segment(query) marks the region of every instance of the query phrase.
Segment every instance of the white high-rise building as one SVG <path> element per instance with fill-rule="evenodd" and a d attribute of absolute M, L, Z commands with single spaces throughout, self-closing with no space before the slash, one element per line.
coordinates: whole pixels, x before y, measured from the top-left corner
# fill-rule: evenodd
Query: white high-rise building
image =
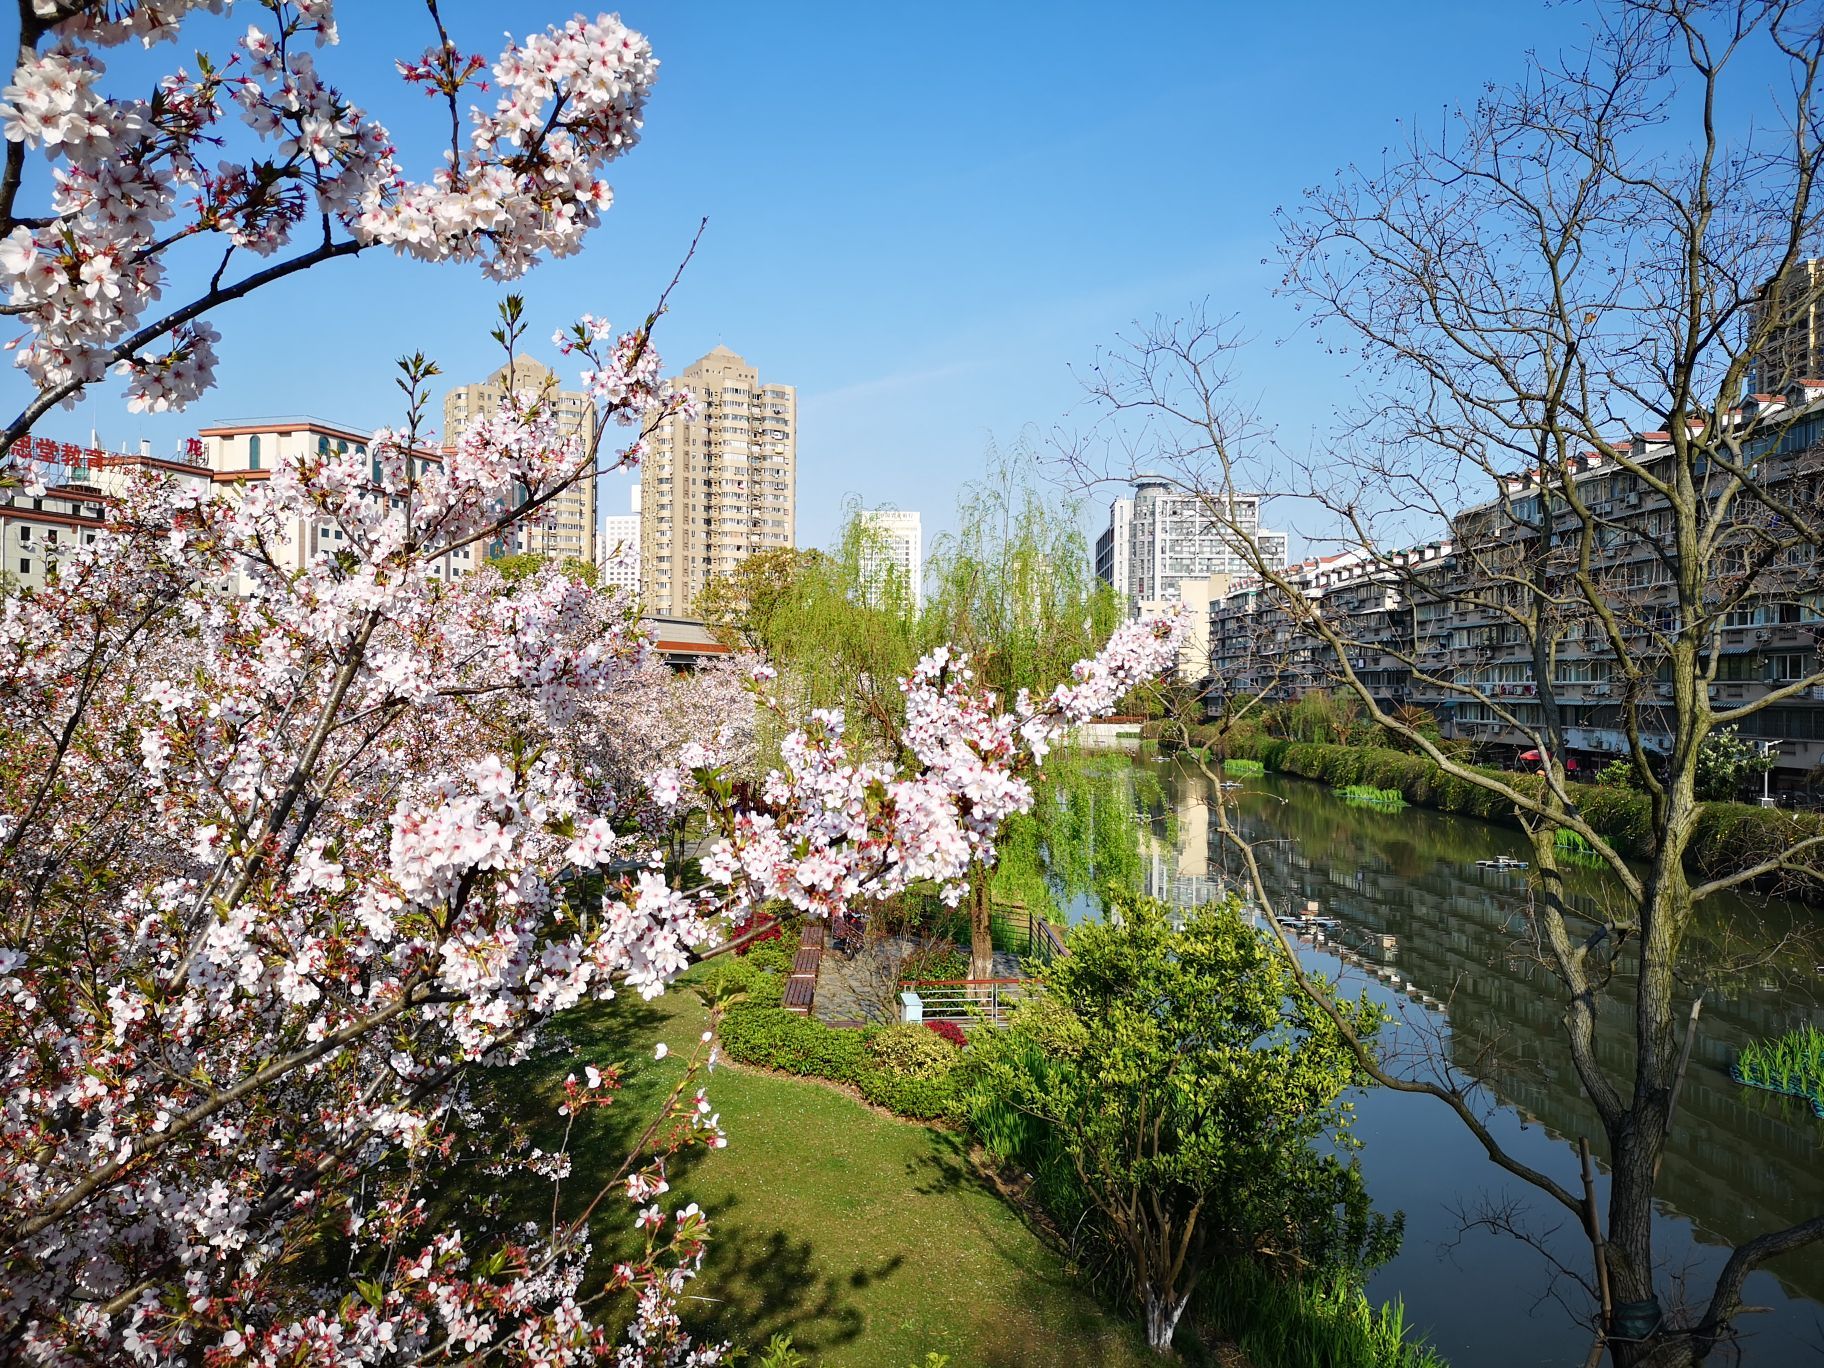
<path fill-rule="evenodd" d="M 641 587 L 640 523 L 640 485 L 636 482 L 631 489 L 631 513 L 604 517 L 598 541 L 601 551 L 599 566 L 601 582 L 605 585 L 618 585 L 626 588 L 638 597 Z"/>
<path fill-rule="evenodd" d="M 876 585 L 890 568 L 898 573 L 907 587 L 914 612 L 921 609 L 923 600 L 923 575 L 921 519 L 919 512 L 890 509 L 859 510 L 857 519 L 881 534 L 881 544 L 864 550 L 861 567 L 863 582 L 870 586 Z"/>
<path fill-rule="evenodd" d="M 1131 526 L 1134 502 L 1131 497 L 1114 499 L 1111 503 L 1109 525 L 1098 537 L 1095 548 L 1095 574 L 1125 598 L 1131 598 Z"/>
<path fill-rule="evenodd" d="M 1288 544 L 1286 533 L 1262 529 L 1259 524 L 1260 496 L 1256 494 L 1209 496 L 1185 491 L 1163 477 L 1143 476 L 1136 479 L 1133 500 L 1117 499 L 1111 509 L 1109 526 L 1097 543 L 1097 572 L 1121 591 L 1121 541 L 1126 540 L 1126 595 L 1131 611 L 1149 605 L 1184 601 L 1186 584 L 1210 581 L 1210 577 L 1249 574 L 1255 569 L 1248 548 L 1276 567 L 1286 564 Z M 1225 508 L 1212 508 L 1212 498 L 1223 498 Z M 1126 539 L 1119 535 L 1125 522 Z"/>

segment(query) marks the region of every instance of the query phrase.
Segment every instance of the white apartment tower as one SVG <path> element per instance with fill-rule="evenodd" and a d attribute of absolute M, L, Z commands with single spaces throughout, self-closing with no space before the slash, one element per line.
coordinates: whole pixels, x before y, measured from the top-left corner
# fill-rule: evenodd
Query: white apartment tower
<path fill-rule="evenodd" d="M 1095 546 L 1095 574 L 1125 598 L 1131 598 L 1131 526 L 1134 502 L 1130 496 L 1111 501 L 1109 524 L 1098 537 Z"/>
<path fill-rule="evenodd" d="M 622 586 L 638 597 L 641 588 L 640 515 L 640 485 L 636 482 L 631 489 L 631 512 L 604 517 L 599 537 L 600 557 L 598 564 L 601 584 Z"/>
<path fill-rule="evenodd" d="M 917 612 L 923 605 L 922 521 L 918 512 L 889 509 L 860 510 L 857 516 L 859 521 L 879 534 L 879 539 L 865 548 L 862 555 L 861 571 L 863 584 L 871 588 L 881 582 L 889 570 L 896 572 L 906 586 L 912 608 Z"/>
<path fill-rule="evenodd" d="M 1249 574 L 1255 569 L 1247 547 L 1276 567 L 1286 564 L 1288 541 L 1286 534 L 1259 527 L 1259 494 L 1205 495 L 1186 492 L 1160 476 L 1137 477 L 1130 509 L 1127 500 L 1115 500 L 1107 530 L 1109 574 L 1104 576 L 1120 590 L 1119 527 L 1124 520 L 1127 525 L 1127 597 L 1131 610 L 1143 605 L 1183 601 L 1183 586 L 1192 581 L 1208 581 L 1210 577 Z M 1104 542 L 1099 537 L 1097 560 L 1101 574 Z M 1223 499 L 1221 511 L 1212 508 L 1210 499 Z"/>
<path fill-rule="evenodd" d="M 705 582 L 758 552 L 795 545 L 796 388 L 759 379 L 756 369 L 728 347 L 720 345 L 686 369 L 671 383 L 694 394 L 698 411 L 694 418 L 674 414 L 653 434 L 642 483 L 641 578 L 647 611 L 660 615 L 688 617 Z"/>
<path fill-rule="evenodd" d="M 496 411 L 510 391 L 540 395 L 555 411 L 561 433 L 577 438 L 584 447 L 594 438 L 595 408 L 587 394 L 560 389 L 557 374 L 534 359 L 519 358 L 478 383 L 456 387 L 446 393 L 443 403 L 444 440 L 453 444 L 475 416 Z M 573 559 L 591 563 L 597 562 L 598 479 L 590 475 L 577 481 L 549 504 L 539 524 L 519 528 L 520 550 L 556 559 Z"/>

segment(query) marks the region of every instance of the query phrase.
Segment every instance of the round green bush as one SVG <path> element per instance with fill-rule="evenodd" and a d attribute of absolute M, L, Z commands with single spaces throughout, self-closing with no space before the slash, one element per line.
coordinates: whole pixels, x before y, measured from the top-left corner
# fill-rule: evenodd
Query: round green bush
<path fill-rule="evenodd" d="M 905 1077 L 923 1077 L 948 1072 L 956 1057 L 956 1048 L 920 1024 L 905 1023 L 886 1026 L 873 1034 L 867 1045 L 868 1058 L 880 1071 Z"/>

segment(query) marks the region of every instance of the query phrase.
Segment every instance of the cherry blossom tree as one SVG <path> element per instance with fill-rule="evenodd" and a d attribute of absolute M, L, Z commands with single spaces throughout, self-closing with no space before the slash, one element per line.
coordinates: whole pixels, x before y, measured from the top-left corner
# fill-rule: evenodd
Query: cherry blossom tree
<path fill-rule="evenodd" d="M 0 1353 L 20 1361 L 169 1363 L 716 1362 L 721 1347 L 693 1345 L 675 1310 L 710 1231 L 695 1205 L 667 1210 L 667 1171 L 680 1150 L 725 1142 L 701 1077 L 715 1062 L 709 1037 L 617 1171 L 572 1175 L 568 1137 L 616 1092 L 617 1076 L 588 1068 L 566 1085 L 560 1149 L 504 1148 L 471 1086 L 478 1072 L 524 1060 L 564 1010 L 631 990 L 650 998 L 760 906 L 782 899 L 814 914 L 930 880 L 957 899 L 1006 818 L 1032 802 L 1028 774 L 1061 728 L 1095 715 L 1176 657 L 1176 622 L 1130 624 L 1048 696 L 999 700 L 941 650 L 904 681 L 911 744 L 900 764 L 852 762 L 831 715 L 789 730 L 781 771 L 745 784 L 740 736 L 647 704 L 653 660 L 632 600 L 561 574 L 443 576 L 452 553 L 509 538 L 577 480 L 637 459 L 644 436 L 689 399 L 664 387 L 651 337 L 665 300 L 619 337 L 588 316 L 558 338 L 621 452 L 565 437 L 543 395 L 514 394 L 437 451 L 422 423 L 432 362 L 401 362 L 404 420 L 357 453 L 306 453 L 222 498 L 148 479 L 117 499 L 97 540 L 64 557 L 50 584 L 0 602 Z M 4 249 L 36 397 L 6 430 L 2 456 L 42 413 L 118 367 L 140 407 L 181 406 L 210 383 L 213 307 L 308 266 L 378 244 L 514 276 L 540 254 L 573 251 L 608 199 L 596 171 L 632 143 L 655 65 L 644 40 L 612 19 L 580 20 L 511 48 L 492 69 L 498 97 L 460 144 L 457 95 L 481 69 L 446 38 L 402 71 L 451 103 L 451 159 L 429 183 L 406 181 L 385 132 L 319 77 L 306 47 L 335 37 L 324 0 L 273 0 L 230 58 L 170 77 L 144 102 L 102 96 L 98 49 L 172 37 L 196 2 L 25 0 L 19 65 L 5 93 Z M 448 1176 L 463 1155 L 534 1172 L 555 1186 L 549 1223 L 503 1228 Z M 222 255 L 204 295 L 151 319 L 168 253 L 214 234 Z M 716 834 L 700 888 L 667 881 L 659 855 L 667 824 L 691 811 Z M 271 149 L 209 167 L 229 104 Z M 26 152 L 38 150 L 55 173 L 48 213 L 19 214 Z M 611 1225 L 635 1230 L 635 1253 L 588 1281 L 594 1239 Z M 340 534 L 298 568 L 293 543 L 308 527 Z M 498 335 L 512 354 L 526 327 L 510 300 Z M 230 279 L 241 252 L 278 258 L 273 266 Z M 603 1303 L 630 1300 L 618 1343 Z"/>

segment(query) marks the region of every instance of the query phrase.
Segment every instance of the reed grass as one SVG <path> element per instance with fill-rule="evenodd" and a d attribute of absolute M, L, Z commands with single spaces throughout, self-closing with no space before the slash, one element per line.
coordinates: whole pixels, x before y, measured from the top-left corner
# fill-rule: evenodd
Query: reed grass
<path fill-rule="evenodd" d="M 1377 787 L 1363 784 L 1352 784 L 1337 787 L 1333 790 L 1337 795 L 1347 801 L 1391 807 L 1402 807 L 1406 805 L 1405 797 L 1398 789 Z"/>
<path fill-rule="evenodd" d="M 1819 1116 L 1824 1118 L 1824 1031 L 1808 1023 L 1769 1039 L 1754 1041 L 1740 1051 L 1731 1072 L 1737 1081 L 1745 1085 L 1804 1098 L 1810 1101 Z"/>
<path fill-rule="evenodd" d="M 1305 1368 L 1313 1364 L 1331 1368 L 1447 1368 L 1444 1360 L 1412 1332 L 1399 1299 L 1376 1308 L 1353 1280 L 1338 1276 L 1303 1282 L 1283 1282 L 1246 1260 L 1232 1260 L 1208 1273 L 1199 1294 L 1203 1317 L 1237 1343 L 1256 1368 Z"/>
<path fill-rule="evenodd" d="M 1224 759 L 1223 768 L 1225 773 L 1233 776 L 1244 777 L 1262 777 L 1265 773 L 1265 765 L 1257 760 L 1238 758 Z"/>

